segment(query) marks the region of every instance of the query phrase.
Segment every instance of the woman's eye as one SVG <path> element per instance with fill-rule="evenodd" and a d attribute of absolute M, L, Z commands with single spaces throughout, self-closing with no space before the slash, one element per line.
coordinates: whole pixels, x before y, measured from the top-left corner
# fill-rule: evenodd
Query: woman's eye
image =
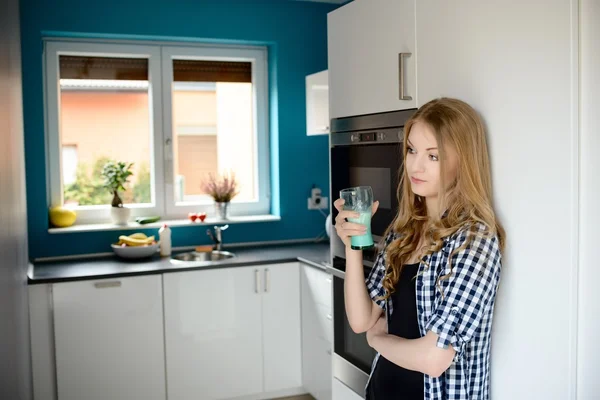
<path fill-rule="evenodd" d="M 430 154 L 430 159 L 433 161 L 439 161 L 439 160 L 438 156 L 432 154 L 431 156 Z"/>
<path fill-rule="evenodd" d="M 414 149 L 412 147 L 408 147 L 407 150 L 408 153 L 410 154 L 414 154 Z"/>

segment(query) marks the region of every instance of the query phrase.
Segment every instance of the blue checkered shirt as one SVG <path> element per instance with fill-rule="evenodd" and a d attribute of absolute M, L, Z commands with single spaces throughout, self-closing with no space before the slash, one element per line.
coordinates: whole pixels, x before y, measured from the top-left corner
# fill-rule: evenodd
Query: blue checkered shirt
<path fill-rule="evenodd" d="M 453 347 L 456 352 L 454 359 L 448 369 L 438 378 L 424 374 L 424 400 L 486 400 L 490 398 L 490 352 L 492 321 L 496 291 L 499 283 L 501 267 L 501 255 L 497 236 L 485 237 L 481 234 L 471 235 L 471 242 L 465 249 L 455 252 L 451 260 L 453 271 L 449 278 L 439 281 L 440 290 L 435 286 L 438 278 L 449 273 L 448 258 L 452 251 L 462 246 L 467 241 L 467 229 L 462 229 L 445 239 L 441 250 L 423 258 L 420 264 L 416 281 L 416 296 L 418 323 L 422 337 L 430 330 L 438 335 L 437 346 L 441 348 Z M 384 240 L 382 248 L 366 281 L 371 298 L 381 307 L 385 309 L 388 317 L 395 311 L 390 297 L 387 301 L 376 298 L 385 294 L 382 283 L 385 272 L 385 251 L 387 246 L 401 235 L 391 232 Z M 373 371 L 381 355 L 377 354 L 371 367 Z M 480 234 L 484 228 L 481 224 L 476 227 Z M 402 312 L 402 305 L 397 305 L 398 312 Z"/>

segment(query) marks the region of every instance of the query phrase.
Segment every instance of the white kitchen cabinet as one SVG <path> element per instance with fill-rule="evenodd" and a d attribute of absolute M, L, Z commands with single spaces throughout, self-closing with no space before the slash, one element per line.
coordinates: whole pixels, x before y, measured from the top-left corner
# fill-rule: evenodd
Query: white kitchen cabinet
<path fill-rule="evenodd" d="M 312 336 L 305 336 L 303 339 L 303 376 L 305 389 L 317 400 L 331 400 L 332 396 L 331 380 L 332 376 L 332 360 L 333 344 L 325 340 Z"/>
<path fill-rule="evenodd" d="M 363 397 L 360 396 L 352 390 L 343 384 L 342 382 L 335 378 L 332 378 L 332 400 L 363 400 Z"/>
<path fill-rule="evenodd" d="M 333 330 L 331 293 L 332 287 L 332 279 L 329 274 L 311 266 L 303 265 L 301 277 L 302 319 L 302 350 L 303 384 L 307 391 L 318 400 L 331 400 L 331 393 L 332 361 L 331 356 L 333 345 Z"/>
<path fill-rule="evenodd" d="M 472 0 L 453 2 L 418 0 L 416 9 L 417 47 L 418 106 L 440 96 L 456 97 L 469 103 L 481 114 L 486 128 L 494 189 L 494 204 L 498 215 L 506 230 L 508 247 L 503 259 L 502 279 L 495 305 L 491 363 L 492 399 L 522 399 L 534 397 L 541 399 L 574 399 L 576 359 L 573 355 L 576 347 L 573 321 L 577 321 L 577 239 L 581 232 L 577 220 L 579 201 L 576 189 L 581 185 L 579 175 L 578 87 L 578 3 L 574 0 L 549 0 L 542 3 L 511 0 L 496 2 Z M 550 338 L 522 334 L 540 330 L 553 332 Z M 524 308 L 521 304 L 530 304 L 531 308 Z"/>
<path fill-rule="evenodd" d="M 262 392 L 263 367 L 262 358 L 263 349 L 260 280 L 260 269 L 253 267 L 240 267 L 170 273 L 164 275 L 164 294 L 165 336 L 167 364 L 168 400 L 181 400 L 196 399 L 201 394 L 202 399 L 225 399 Z"/>
<path fill-rule="evenodd" d="M 300 268 L 299 263 L 289 263 L 287 264 L 275 264 L 267 266 L 263 269 L 264 278 L 262 300 L 263 329 L 264 347 L 264 372 L 265 392 L 273 392 L 290 388 L 302 387 L 302 380 L 300 292 Z"/>
<path fill-rule="evenodd" d="M 145 276 L 60 283 L 54 284 L 52 288 L 57 389 L 59 400 L 133 400 L 166 400 L 163 328 L 161 275 L 149 275 Z"/>
<path fill-rule="evenodd" d="M 416 80 L 415 69 L 416 57 L 415 34 L 415 0 L 355 0 L 328 14 L 328 65 L 330 98 L 329 111 L 332 118 L 414 108 L 416 104 Z"/>
<path fill-rule="evenodd" d="M 306 113 L 307 135 L 315 135 L 328 134 L 330 130 L 329 127 L 330 123 L 329 116 L 329 95 L 328 72 L 329 71 L 325 70 L 306 76 Z"/>
<path fill-rule="evenodd" d="M 259 396 L 264 393 L 301 387 L 300 301 L 298 263 L 243 267 L 178 272 L 164 275 L 164 299 L 168 400 L 180 400 L 197 399 L 200 393 L 203 399 L 227 399 L 244 396 Z"/>

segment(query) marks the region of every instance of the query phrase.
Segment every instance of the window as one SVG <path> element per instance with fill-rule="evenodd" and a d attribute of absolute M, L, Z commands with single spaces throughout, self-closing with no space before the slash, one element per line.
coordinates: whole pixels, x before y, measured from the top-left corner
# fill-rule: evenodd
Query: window
<path fill-rule="evenodd" d="M 45 41 L 47 127 L 48 135 L 50 190 L 52 205 L 65 204 L 78 210 L 78 223 L 108 222 L 112 195 L 103 187 L 102 166 L 109 160 L 133 163 L 133 175 L 122 197 L 126 205 L 132 209 L 132 216 L 160 215 L 166 218 L 184 218 L 190 211 L 213 213 L 213 199 L 202 191 L 201 183 L 211 173 L 233 172 L 240 184 L 239 193 L 230 206 L 232 216 L 268 214 L 270 210 L 269 193 L 266 48 L 258 48 L 146 45 Z"/>

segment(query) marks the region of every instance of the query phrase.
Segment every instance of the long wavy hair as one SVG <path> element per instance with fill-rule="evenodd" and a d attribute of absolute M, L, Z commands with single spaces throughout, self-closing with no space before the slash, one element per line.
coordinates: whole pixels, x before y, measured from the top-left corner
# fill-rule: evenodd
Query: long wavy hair
<path fill-rule="evenodd" d="M 431 101 L 420 108 L 404 126 L 403 159 L 406 159 L 408 149 L 407 140 L 412 128 L 416 122 L 426 123 L 433 132 L 437 141 L 440 166 L 440 186 L 438 192 L 438 205 L 442 215 L 427 215 L 425 199 L 412 192 L 409 178 L 404 162 L 399 172 L 400 180 L 397 192 L 399 208 L 396 217 L 387 230 L 386 235 L 392 230 L 400 235 L 390 244 L 386 251 L 386 274 L 383 281 L 387 299 L 392 293 L 401 275 L 402 269 L 417 248 L 423 234 L 427 236 L 424 241 L 419 259 L 442 249 L 444 239 L 461 229 L 468 229 L 470 239 L 481 222 L 486 228 L 485 235 L 497 235 L 501 251 L 505 250 L 505 231 L 497 219 L 492 204 L 492 188 L 489 157 L 483 123 L 475 110 L 465 102 L 449 98 L 440 98 Z M 447 150 L 450 146 L 457 152 L 458 162 L 456 180 L 446 183 L 444 174 Z M 449 273 L 439 279 L 448 279 L 452 273 L 452 265 Z M 460 248 L 466 247 L 470 240 Z M 438 280 L 437 286 L 441 291 Z"/>

